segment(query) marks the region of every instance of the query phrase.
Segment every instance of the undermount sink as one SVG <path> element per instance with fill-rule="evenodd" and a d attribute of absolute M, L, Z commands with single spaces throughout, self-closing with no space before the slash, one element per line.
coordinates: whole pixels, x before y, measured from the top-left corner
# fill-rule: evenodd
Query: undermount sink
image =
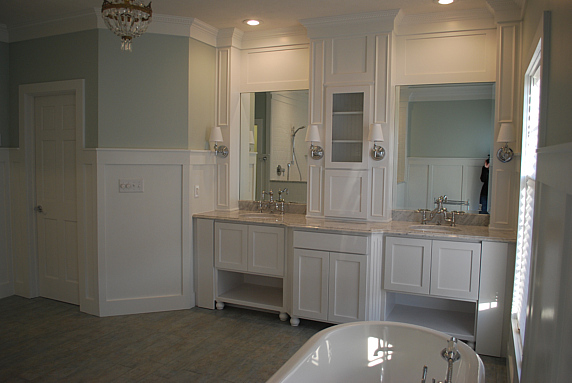
<path fill-rule="evenodd" d="M 282 217 L 280 213 L 264 213 L 256 212 L 252 212 L 250 213 L 242 213 L 238 215 L 242 218 L 274 218 L 278 219 Z"/>
<path fill-rule="evenodd" d="M 410 229 L 415 231 L 436 232 L 454 232 L 459 231 L 459 229 L 455 227 L 440 225 L 411 225 Z"/>

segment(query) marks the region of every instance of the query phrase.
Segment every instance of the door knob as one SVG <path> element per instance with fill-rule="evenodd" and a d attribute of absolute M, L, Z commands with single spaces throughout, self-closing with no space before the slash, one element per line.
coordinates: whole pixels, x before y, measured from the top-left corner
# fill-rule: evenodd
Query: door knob
<path fill-rule="evenodd" d="M 37 212 L 42 213 L 43 213 L 43 209 L 42 205 L 38 205 L 35 209 Z"/>

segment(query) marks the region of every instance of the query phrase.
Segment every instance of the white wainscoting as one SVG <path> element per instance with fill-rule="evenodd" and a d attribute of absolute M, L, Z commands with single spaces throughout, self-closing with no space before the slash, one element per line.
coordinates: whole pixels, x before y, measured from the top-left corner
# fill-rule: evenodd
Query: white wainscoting
<path fill-rule="evenodd" d="M 9 186 L 10 176 L 9 149 L 4 148 L 0 148 L 0 299 L 14 294 L 14 283 L 12 267 L 11 225 L 10 214 L 10 190 Z"/>
<path fill-rule="evenodd" d="M 469 201 L 470 205 L 468 210 L 479 211 L 479 203 L 480 191 L 483 184 L 480 180 L 481 169 L 484 164 L 485 159 L 450 158 L 428 158 L 412 157 L 407 160 L 407 184 L 405 188 L 405 209 L 412 209 L 425 208 L 434 209 L 434 199 L 442 195 L 447 195 L 450 200 L 456 200 Z M 462 210 L 467 210 L 464 206 Z"/>
<path fill-rule="evenodd" d="M 192 274 L 191 233 L 191 204 L 197 211 L 214 209 L 214 184 L 215 164 L 209 151 L 196 152 L 151 150 L 98 150 L 97 167 L 98 263 L 100 312 L 101 316 L 192 308 L 195 303 Z M 143 192 L 129 193 L 120 193 L 120 180 L 143 180 Z M 195 186 L 199 187 L 199 197 L 194 197 Z"/>

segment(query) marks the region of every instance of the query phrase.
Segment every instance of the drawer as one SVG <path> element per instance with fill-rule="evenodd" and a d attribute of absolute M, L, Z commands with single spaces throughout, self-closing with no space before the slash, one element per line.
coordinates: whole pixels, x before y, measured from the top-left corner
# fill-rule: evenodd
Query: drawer
<path fill-rule="evenodd" d="M 299 248 L 311 249 L 336 252 L 340 252 L 358 254 L 369 254 L 369 237 L 362 236 L 338 234 L 298 231 L 294 231 L 293 237 L 294 247 Z"/>

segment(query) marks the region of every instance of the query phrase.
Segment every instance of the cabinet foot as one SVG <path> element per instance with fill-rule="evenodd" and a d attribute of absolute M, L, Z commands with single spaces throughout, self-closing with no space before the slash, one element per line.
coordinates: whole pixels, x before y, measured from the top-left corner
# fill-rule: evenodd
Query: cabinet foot
<path fill-rule="evenodd" d="M 280 320 L 282 321 L 286 321 L 288 318 L 289 317 L 287 313 L 283 312 L 280 312 L 279 317 Z"/>
<path fill-rule="evenodd" d="M 223 310 L 225 306 L 224 302 L 216 302 L 216 308 L 219 310 Z"/>
<path fill-rule="evenodd" d="M 295 327 L 299 325 L 300 321 L 300 319 L 296 317 L 291 317 L 290 322 L 291 326 L 294 326 Z"/>

